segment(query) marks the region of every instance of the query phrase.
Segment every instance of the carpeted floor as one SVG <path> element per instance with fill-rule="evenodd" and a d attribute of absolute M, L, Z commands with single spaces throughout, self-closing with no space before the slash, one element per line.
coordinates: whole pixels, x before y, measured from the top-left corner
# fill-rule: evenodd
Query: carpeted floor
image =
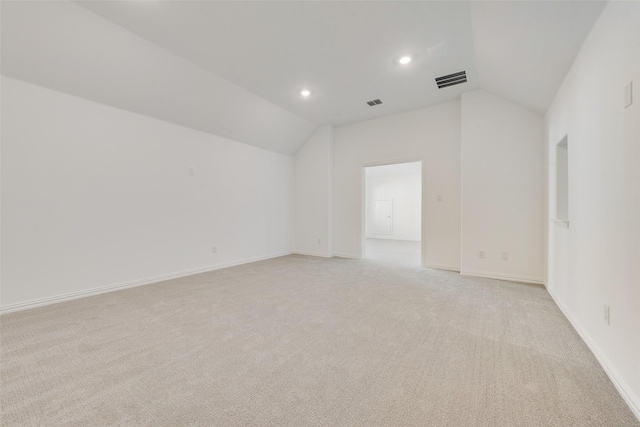
<path fill-rule="evenodd" d="M 455 273 L 411 267 L 403 268 L 370 260 L 324 259 L 294 255 L 1 316 L 1 397 L 3 426 L 506 426 L 640 426 L 581 339 L 541 286 L 459 276 Z"/>

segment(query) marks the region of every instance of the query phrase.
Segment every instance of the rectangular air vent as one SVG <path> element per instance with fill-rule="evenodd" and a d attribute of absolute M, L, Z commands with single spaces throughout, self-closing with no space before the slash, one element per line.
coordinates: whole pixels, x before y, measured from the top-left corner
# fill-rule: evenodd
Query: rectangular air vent
<path fill-rule="evenodd" d="M 466 71 L 459 72 L 443 76 L 436 78 L 435 80 L 437 84 L 440 89 L 451 86 L 467 82 Z"/>
<path fill-rule="evenodd" d="M 375 106 L 383 103 L 382 102 L 380 99 L 374 99 L 376 100 L 368 101 L 367 100 L 367 104 L 370 106 Z"/>

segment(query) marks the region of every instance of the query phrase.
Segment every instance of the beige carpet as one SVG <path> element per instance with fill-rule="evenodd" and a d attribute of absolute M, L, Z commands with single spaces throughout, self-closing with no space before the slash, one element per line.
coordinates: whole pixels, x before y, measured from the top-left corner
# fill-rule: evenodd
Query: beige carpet
<path fill-rule="evenodd" d="M 369 260 L 323 259 L 300 256 L 289 256 L 2 316 L 1 410 L 3 426 L 442 426 L 640 426 L 587 348 L 541 286 L 464 277 L 454 273 L 416 268 L 397 269 L 392 265 Z"/>

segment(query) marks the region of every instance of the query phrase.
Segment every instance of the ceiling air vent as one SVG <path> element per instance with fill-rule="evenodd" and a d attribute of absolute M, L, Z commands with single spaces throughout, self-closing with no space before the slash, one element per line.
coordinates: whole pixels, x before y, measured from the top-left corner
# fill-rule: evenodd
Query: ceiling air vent
<path fill-rule="evenodd" d="M 382 102 L 380 99 L 374 99 L 376 100 L 368 101 L 367 100 L 367 104 L 372 107 L 383 103 Z"/>
<path fill-rule="evenodd" d="M 459 72 L 435 78 L 437 84 L 439 89 L 467 82 L 466 72 L 464 71 Z"/>

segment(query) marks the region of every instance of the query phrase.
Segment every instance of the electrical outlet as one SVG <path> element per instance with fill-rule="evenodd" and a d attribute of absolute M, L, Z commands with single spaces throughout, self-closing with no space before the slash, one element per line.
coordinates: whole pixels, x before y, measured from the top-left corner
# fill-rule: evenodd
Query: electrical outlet
<path fill-rule="evenodd" d="M 630 82 L 626 87 L 625 85 L 624 94 L 624 102 L 625 108 L 629 107 L 633 102 L 633 82 Z"/>
<path fill-rule="evenodd" d="M 485 251 L 479 251 L 478 254 L 478 258 L 481 259 L 485 259 Z"/>
<path fill-rule="evenodd" d="M 321 238 L 318 238 L 317 241 L 318 244 L 321 244 L 322 242 Z"/>
<path fill-rule="evenodd" d="M 195 168 L 193 167 L 189 167 L 188 172 L 190 176 L 195 176 Z"/>
<path fill-rule="evenodd" d="M 212 253 L 215 253 L 213 254 L 217 253 L 217 248 L 218 247 L 214 246 L 212 248 Z"/>
<path fill-rule="evenodd" d="M 507 252 L 503 252 L 502 251 L 501 258 L 504 261 L 508 261 L 509 259 L 509 253 Z"/>
<path fill-rule="evenodd" d="M 610 308 L 609 306 L 605 304 L 604 306 L 603 313 L 603 318 L 604 322 L 608 325 L 610 325 Z"/>
<path fill-rule="evenodd" d="M 443 201 L 443 197 L 442 195 L 438 195 L 437 198 L 437 202 L 441 202 Z"/>

